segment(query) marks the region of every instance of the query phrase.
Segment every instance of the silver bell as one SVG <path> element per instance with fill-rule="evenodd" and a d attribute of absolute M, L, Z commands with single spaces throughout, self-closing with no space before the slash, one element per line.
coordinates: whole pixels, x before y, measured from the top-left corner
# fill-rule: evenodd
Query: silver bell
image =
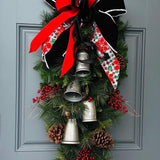
<path fill-rule="evenodd" d="M 79 144 L 80 142 L 79 143 L 78 129 L 76 119 L 69 119 L 66 126 L 65 131 L 64 138 L 62 144 Z"/>
<path fill-rule="evenodd" d="M 86 106 L 86 107 L 83 113 L 83 122 L 88 122 L 97 121 L 96 116 L 96 110 L 95 103 L 93 100 L 89 102 L 87 101 L 83 102 Z"/>
<path fill-rule="evenodd" d="M 80 85 L 78 80 L 74 80 L 74 81 L 70 83 L 67 87 L 66 91 L 64 93 L 64 98 L 69 101 L 72 102 L 78 102 L 82 100 L 82 96 L 80 90 Z"/>
<path fill-rule="evenodd" d="M 90 73 L 90 68 L 89 64 L 80 62 L 81 61 L 77 61 L 76 72 L 76 76 L 81 77 L 85 77 L 89 75 Z M 88 60 L 88 53 L 84 51 L 80 52 L 78 54 L 78 59 L 81 60 Z"/>

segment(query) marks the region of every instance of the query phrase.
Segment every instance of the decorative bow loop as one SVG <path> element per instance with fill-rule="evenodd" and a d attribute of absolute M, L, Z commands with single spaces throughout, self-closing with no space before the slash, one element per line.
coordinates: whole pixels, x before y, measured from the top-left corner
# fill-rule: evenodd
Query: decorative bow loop
<path fill-rule="evenodd" d="M 48 23 L 37 35 L 31 42 L 30 52 L 35 52 L 42 44 L 42 50 L 44 59 L 47 65 L 51 66 L 53 62 L 50 58 L 58 54 L 62 55 L 65 51 L 65 56 L 64 61 L 62 66 L 61 77 L 71 69 L 74 63 L 74 54 L 73 56 L 75 42 L 75 38 L 73 33 L 75 32 L 77 25 L 79 29 L 81 23 L 86 23 L 83 19 L 84 16 L 88 16 L 82 12 L 89 10 L 94 12 L 94 21 L 93 25 L 94 29 L 94 33 L 91 38 L 92 42 L 97 45 L 97 50 L 98 58 L 104 70 L 109 78 L 112 85 L 116 89 L 120 70 L 120 66 L 118 60 L 114 54 L 116 46 L 117 41 L 118 33 L 117 27 L 114 21 L 114 16 L 118 16 L 126 12 L 123 0 L 99 0 L 98 2 L 95 0 L 57 0 L 55 4 L 57 9 L 61 14 L 55 18 Z M 104 54 L 108 56 L 108 59 L 104 60 L 100 59 L 104 57 Z M 78 23 L 74 23 L 78 21 Z M 52 53 L 49 52 L 52 51 Z"/>
<path fill-rule="evenodd" d="M 76 16 L 77 15 L 79 10 L 75 8 L 74 8 L 71 10 L 63 11 L 61 14 L 52 20 L 38 33 L 36 37 L 32 40 L 29 53 L 36 51 L 44 42 L 52 33 L 55 30 L 63 23 L 69 19 Z"/>

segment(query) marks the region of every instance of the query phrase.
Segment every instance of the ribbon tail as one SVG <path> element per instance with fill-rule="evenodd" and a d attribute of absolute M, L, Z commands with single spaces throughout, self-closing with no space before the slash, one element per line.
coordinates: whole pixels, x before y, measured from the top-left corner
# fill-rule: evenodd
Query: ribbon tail
<path fill-rule="evenodd" d="M 95 16 L 95 20 L 98 27 L 103 36 L 107 42 L 109 42 L 110 45 L 114 48 L 116 48 L 118 37 L 118 30 L 117 26 L 114 21 L 113 17 L 108 14 L 100 13 L 102 12 L 97 12 Z M 103 22 L 102 20 L 103 18 Z"/>
<path fill-rule="evenodd" d="M 118 85 L 118 81 L 120 72 L 120 65 L 110 45 L 104 38 L 99 29 L 97 25 L 95 24 L 94 23 L 94 27 L 95 29 L 94 34 L 91 39 L 93 43 L 95 43 L 97 47 L 97 50 L 98 58 L 102 67 L 109 79 L 114 89 L 116 89 Z M 104 55 L 107 55 L 107 59 L 104 59 Z"/>
<path fill-rule="evenodd" d="M 74 63 L 74 59 L 75 59 L 73 54 L 73 50 L 75 42 L 73 38 L 73 32 L 75 25 L 73 24 L 70 29 L 70 36 L 68 45 L 66 53 L 62 67 L 61 74 L 61 76 L 59 77 L 61 77 L 69 71 L 72 67 Z"/>
<path fill-rule="evenodd" d="M 29 53 L 36 51 L 48 37 L 53 31 L 59 27 L 62 23 L 75 16 L 78 14 L 78 9 L 75 9 L 71 10 L 62 12 L 59 16 L 58 16 L 49 22 L 37 35 L 32 41 L 30 46 L 30 50 Z"/>

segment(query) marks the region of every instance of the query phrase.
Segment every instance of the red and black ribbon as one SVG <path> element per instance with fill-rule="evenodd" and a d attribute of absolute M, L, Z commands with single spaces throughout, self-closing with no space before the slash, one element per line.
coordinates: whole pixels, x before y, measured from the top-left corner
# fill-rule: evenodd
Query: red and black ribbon
<path fill-rule="evenodd" d="M 38 33 L 36 37 L 32 40 L 30 50 L 29 52 L 33 52 L 37 50 L 56 29 L 64 23 L 69 24 L 69 28 L 63 30 L 56 41 L 53 45 L 50 51 L 45 53 L 46 59 L 50 67 L 52 64 L 52 58 L 56 55 L 62 55 L 66 52 L 62 68 L 61 75 L 62 76 L 69 71 L 72 67 L 74 63 L 74 50 L 76 43 L 81 43 L 81 35 L 79 31 L 79 27 L 81 27 L 81 23 L 87 23 L 91 21 L 95 21 L 96 25 L 100 31 L 100 32 L 109 46 L 111 47 L 112 51 L 116 51 L 113 49 L 116 48 L 117 41 L 118 35 L 118 30 L 115 22 L 114 21 L 114 17 L 118 16 L 126 12 L 125 6 L 123 0 L 98 0 L 100 1 L 92 0 L 56 0 L 55 4 L 54 1 L 50 0 L 53 3 L 49 3 L 54 7 L 54 4 L 57 9 L 61 14 L 52 20 Z M 52 51 L 52 53 L 49 52 Z"/>

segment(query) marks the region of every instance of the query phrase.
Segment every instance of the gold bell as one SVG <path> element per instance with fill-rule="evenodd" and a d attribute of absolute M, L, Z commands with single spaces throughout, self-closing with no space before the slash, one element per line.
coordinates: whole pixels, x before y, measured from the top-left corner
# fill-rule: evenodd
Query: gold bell
<path fill-rule="evenodd" d="M 62 144 L 79 144 L 80 143 L 79 140 L 78 132 L 78 128 L 77 124 L 76 119 L 69 119 L 66 126 L 65 131 L 64 138 Z"/>
<path fill-rule="evenodd" d="M 87 106 L 86 107 L 83 113 L 83 122 L 88 122 L 97 121 L 96 116 L 96 110 L 95 103 L 92 99 L 92 101 L 88 102 L 90 101 L 86 101 L 82 102 L 85 103 L 83 104 Z"/>
<path fill-rule="evenodd" d="M 66 91 L 64 93 L 64 98 L 69 101 L 72 102 L 78 102 L 82 100 L 82 96 L 80 90 L 80 85 L 78 80 L 74 80 L 74 81 L 70 83 L 67 87 Z"/>
<path fill-rule="evenodd" d="M 76 76 L 81 77 L 85 77 L 89 75 L 90 73 L 90 68 L 89 64 L 80 62 L 80 61 L 77 61 L 76 72 Z M 83 51 L 81 52 L 79 52 L 78 55 L 78 60 L 82 60 L 83 61 L 84 60 L 88 60 L 88 56 L 89 57 L 87 52 Z"/>

